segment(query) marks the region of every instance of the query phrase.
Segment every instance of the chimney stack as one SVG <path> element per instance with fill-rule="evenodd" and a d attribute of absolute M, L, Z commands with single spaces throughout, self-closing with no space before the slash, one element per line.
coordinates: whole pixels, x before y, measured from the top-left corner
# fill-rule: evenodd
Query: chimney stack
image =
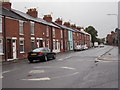
<path fill-rule="evenodd" d="M 11 10 L 11 4 L 9 0 L 2 0 L 2 7 L 7 9 L 10 10 Z"/>
<path fill-rule="evenodd" d="M 81 27 L 79 26 L 77 26 L 76 29 L 80 31 L 81 31 Z"/>
<path fill-rule="evenodd" d="M 64 24 L 66 27 L 70 27 L 70 23 L 68 22 L 64 22 Z"/>
<path fill-rule="evenodd" d="M 58 18 L 55 22 L 61 25 L 62 25 L 62 19 Z"/>
<path fill-rule="evenodd" d="M 28 9 L 27 14 L 28 14 L 33 17 L 36 18 L 38 17 L 38 10 L 37 12 L 36 8 L 31 8 L 33 9 Z"/>
<path fill-rule="evenodd" d="M 74 24 L 73 24 L 70 26 L 74 29 L 76 29 L 76 25 Z"/>
<path fill-rule="evenodd" d="M 52 22 L 52 16 L 50 15 L 44 15 L 43 19 L 49 22 Z"/>

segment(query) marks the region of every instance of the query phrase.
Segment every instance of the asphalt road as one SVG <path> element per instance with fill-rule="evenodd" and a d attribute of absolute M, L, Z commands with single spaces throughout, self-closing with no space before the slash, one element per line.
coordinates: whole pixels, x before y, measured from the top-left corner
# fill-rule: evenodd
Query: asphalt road
<path fill-rule="evenodd" d="M 116 59 L 116 61 L 110 60 L 112 61 L 104 61 L 104 60 L 96 62 L 98 57 L 99 56 L 103 54 L 112 48 L 111 46 L 106 46 L 103 48 L 93 48 L 88 50 L 76 52 L 61 53 L 56 56 L 58 57 L 54 60 L 52 60 L 45 62 L 38 62 L 30 64 L 26 59 L 24 62 L 15 63 L 8 65 L 3 65 L 2 70 L 3 68 L 2 74 L 3 74 L 1 78 L 2 78 L 2 84 L 3 88 L 118 88 L 118 63 Z M 118 52 L 117 53 L 118 48 L 114 47 L 114 50 L 112 53 L 117 54 Z"/>

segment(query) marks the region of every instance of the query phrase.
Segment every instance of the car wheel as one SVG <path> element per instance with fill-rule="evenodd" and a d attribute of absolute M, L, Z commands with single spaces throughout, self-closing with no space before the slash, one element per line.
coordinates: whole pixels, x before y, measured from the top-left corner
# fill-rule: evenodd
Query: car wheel
<path fill-rule="evenodd" d="M 56 59 L 56 55 L 54 53 L 53 58 L 54 59 Z"/>
<path fill-rule="evenodd" d="M 33 60 L 29 60 L 31 64 L 32 62 L 33 64 Z"/>
<path fill-rule="evenodd" d="M 44 58 L 44 61 L 48 61 L 48 57 L 46 55 Z"/>

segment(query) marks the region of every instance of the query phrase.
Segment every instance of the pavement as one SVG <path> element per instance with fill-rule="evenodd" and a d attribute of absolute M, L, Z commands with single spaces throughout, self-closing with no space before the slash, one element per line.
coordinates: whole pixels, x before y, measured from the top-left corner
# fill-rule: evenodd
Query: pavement
<path fill-rule="evenodd" d="M 116 52 L 118 49 L 118 47 L 113 47 L 111 48 L 107 51 L 99 56 L 98 55 L 97 61 L 101 60 L 106 61 L 118 61 L 118 52 Z M 9 61 L 6 61 L 0 62 L 0 66 L 5 65 L 9 65 L 10 64 L 24 62 L 29 62 L 25 59 L 27 58 L 23 59 L 17 59 Z M 57 56 L 64 56 L 64 55 L 73 53 L 75 51 L 71 51 L 67 52 L 57 53 Z M 116 51 L 116 49 L 117 49 L 117 50 Z"/>
<path fill-rule="evenodd" d="M 0 66 L 5 65 L 7 65 L 15 63 L 27 62 L 29 61 L 25 58 L 23 59 L 15 59 L 10 61 L 6 61 L 0 62 Z M 57 53 L 57 56 L 64 56 L 64 55 L 73 53 L 75 51 L 70 51 L 66 52 L 63 52 Z"/>
<path fill-rule="evenodd" d="M 114 47 L 110 49 L 106 52 L 98 57 L 98 60 L 109 61 L 118 61 L 119 57 L 118 59 L 118 47 Z"/>

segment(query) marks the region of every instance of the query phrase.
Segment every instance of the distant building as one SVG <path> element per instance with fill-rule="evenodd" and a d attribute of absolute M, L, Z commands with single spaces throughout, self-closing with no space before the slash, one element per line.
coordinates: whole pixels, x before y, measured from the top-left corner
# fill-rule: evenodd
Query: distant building
<path fill-rule="evenodd" d="M 106 43 L 109 45 L 116 45 L 114 46 L 118 45 L 118 40 L 117 33 L 113 31 L 112 30 L 110 35 L 109 33 L 106 38 Z"/>

